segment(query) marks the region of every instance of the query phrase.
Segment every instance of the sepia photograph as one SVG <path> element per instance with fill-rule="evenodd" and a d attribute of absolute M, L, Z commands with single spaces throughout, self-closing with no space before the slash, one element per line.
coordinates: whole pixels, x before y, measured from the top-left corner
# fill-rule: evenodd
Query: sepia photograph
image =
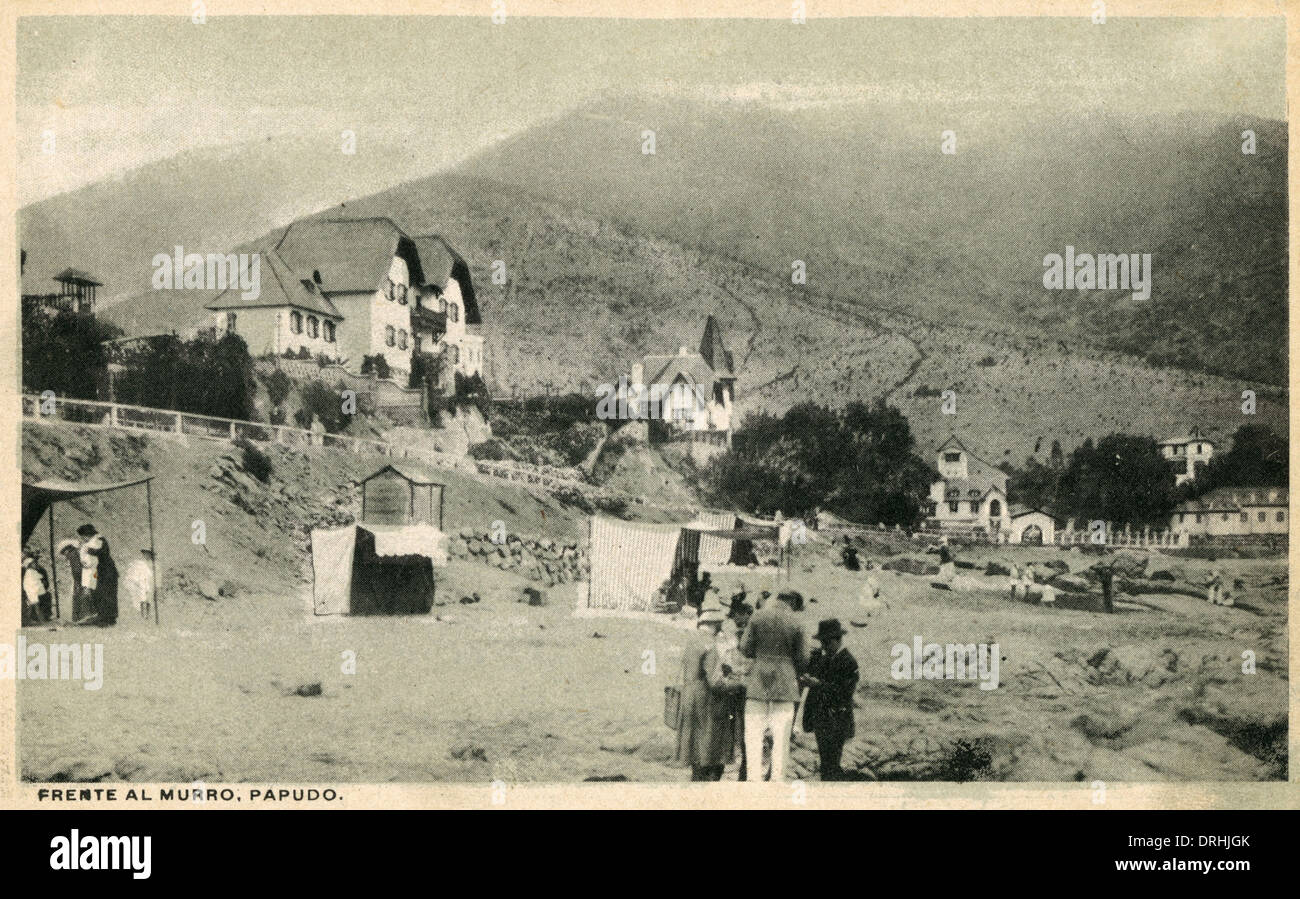
<path fill-rule="evenodd" d="M 226 14 L 216 3 L 181 2 L 163 16 L 18 9 L 14 55 L 13 372 L 21 535 L 0 668 L 15 697 L 9 794 L 27 803 L 115 797 L 152 804 L 341 805 L 360 787 L 464 785 L 488 808 L 535 784 L 615 791 L 669 784 L 690 802 L 735 785 L 799 804 L 831 781 L 849 808 L 894 785 L 1059 785 L 1096 807 L 1124 785 L 1284 784 L 1289 780 L 1289 406 L 1287 14 L 1127 17 L 1097 1 L 1062 16 L 820 15 L 816 3 L 779 3 L 759 16 L 521 15 L 500 0 L 463 15 Z"/>

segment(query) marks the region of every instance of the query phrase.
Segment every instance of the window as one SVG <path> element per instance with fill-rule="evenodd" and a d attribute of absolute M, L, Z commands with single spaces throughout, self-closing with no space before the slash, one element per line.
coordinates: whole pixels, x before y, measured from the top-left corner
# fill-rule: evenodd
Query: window
<path fill-rule="evenodd" d="M 458 306 L 455 302 L 448 305 L 448 317 L 451 322 L 457 322 L 459 314 Z"/>
<path fill-rule="evenodd" d="M 326 341 L 332 343 L 336 341 L 335 323 L 331 321 L 327 320 L 324 323 L 324 332 Z"/>
<path fill-rule="evenodd" d="M 952 513 L 957 513 L 959 510 L 959 502 L 948 502 L 949 511 Z"/>
<path fill-rule="evenodd" d="M 408 349 L 408 333 L 404 328 L 398 331 L 398 347 L 403 350 Z"/>
<path fill-rule="evenodd" d="M 1258 521 L 1262 522 L 1266 520 L 1266 513 L 1262 510 L 1258 512 Z"/>
<path fill-rule="evenodd" d="M 292 311 L 290 317 L 290 324 L 292 333 L 297 334 L 301 334 L 303 329 L 303 318 L 301 313 L 297 311 Z"/>
<path fill-rule="evenodd" d="M 440 296 L 438 300 L 438 311 L 441 313 L 446 313 L 447 309 L 447 302 L 445 298 Z"/>
<path fill-rule="evenodd" d="M 959 452 L 944 453 L 944 461 L 950 463 L 956 463 L 960 462 L 961 456 Z"/>
<path fill-rule="evenodd" d="M 399 284 L 396 286 L 397 300 L 402 305 L 408 305 L 408 290 L 407 285 Z"/>
<path fill-rule="evenodd" d="M 999 500 L 991 500 L 989 510 L 991 516 L 996 517 L 1001 517 L 1001 508 Z"/>
<path fill-rule="evenodd" d="M 1202 515 L 1200 514 L 1196 514 L 1195 519 L 1196 523 L 1202 523 Z"/>
<path fill-rule="evenodd" d="M 395 346 L 395 329 L 392 325 L 386 327 L 385 332 L 385 341 L 387 346 L 391 347 Z"/>
<path fill-rule="evenodd" d="M 236 331 L 236 326 L 237 316 L 235 312 L 227 312 L 226 317 L 226 330 L 232 332 Z"/>
<path fill-rule="evenodd" d="M 970 502 L 970 511 L 973 513 L 978 514 L 980 504 L 978 500 Z"/>
<path fill-rule="evenodd" d="M 1240 512 L 1240 519 L 1243 523 L 1248 521 L 1248 513 L 1244 512 Z"/>
<path fill-rule="evenodd" d="M 319 320 L 314 316 L 309 316 L 307 319 L 307 331 L 309 336 L 314 339 L 319 337 Z"/>
<path fill-rule="evenodd" d="M 1276 514 L 1276 522 L 1280 522 L 1284 521 L 1284 515 L 1285 515 L 1284 511 L 1279 510 Z"/>
<path fill-rule="evenodd" d="M 395 284 L 391 279 L 387 279 L 385 283 L 385 287 L 384 291 L 386 296 L 389 301 L 393 301 L 395 298 Z"/>
<path fill-rule="evenodd" d="M 459 347 L 453 344 L 446 345 L 447 354 L 451 364 L 456 366 L 459 362 Z"/>
<path fill-rule="evenodd" d="M 1229 520 L 1229 516 L 1227 513 L 1223 513 L 1221 517 L 1222 521 L 1226 522 Z"/>

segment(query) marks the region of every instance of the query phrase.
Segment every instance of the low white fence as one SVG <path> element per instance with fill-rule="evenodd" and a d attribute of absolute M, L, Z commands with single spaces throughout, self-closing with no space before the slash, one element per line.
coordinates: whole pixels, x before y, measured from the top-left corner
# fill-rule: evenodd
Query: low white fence
<path fill-rule="evenodd" d="M 565 476 L 555 469 L 534 467 L 524 463 L 480 461 L 429 450 L 397 445 L 381 440 L 318 432 L 295 427 L 238 420 L 108 402 L 54 398 L 45 399 L 25 393 L 21 398 L 23 417 L 46 421 L 60 421 L 82 425 L 233 442 L 239 440 L 302 447 L 319 446 L 356 453 L 371 452 L 396 458 L 414 459 L 440 468 L 553 490 L 572 490 L 591 498 L 614 497 L 611 492 L 586 482 Z"/>

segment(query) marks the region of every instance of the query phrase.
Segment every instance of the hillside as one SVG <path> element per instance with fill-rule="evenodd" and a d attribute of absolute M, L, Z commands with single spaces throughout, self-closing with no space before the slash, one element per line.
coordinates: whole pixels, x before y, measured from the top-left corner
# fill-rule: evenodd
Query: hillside
<path fill-rule="evenodd" d="M 799 290 L 751 265 L 606 222 L 500 182 L 439 177 L 323 213 L 388 214 L 411 231 L 440 230 L 469 258 L 484 314 L 490 376 L 504 386 L 540 391 L 544 384 L 591 394 L 599 383 L 612 383 L 638 354 L 697 344 L 707 314 L 717 315 L 740 369 L 738 408 L 780 411 L 802 398 L 834 403 L 885 395 L 907 414 L 923 445 L 935 445 L 955 429 L 995 461 L 1021 461 L 1037 448 L 1044 460 L 1054 438 L 1067 450 L 1083 440 L 1123 428 L 1164 438 L 1199 422 L 1211 435 L 1228 436 L 1240 424 L 1239 393 L 1248 383 L 1148 364 L 1131 356 L 983 326 L 923 320 L 919 315 L 871 309 L 808 289 Z M 189 323 L 200 321 L 201 292 L 151 294 L 111 310 L 118 321 Z M 1258 386 L 1260 418 L 1284 430 L 1286 394 Z M 958 391 L 958 415 L 941 416 L 939 390 Z M 496 259 L 508 260 L 508 284 L 491 284 L 491 263 Z"/>
<path fill-rule="evenodd" d="M 491 379 L 506 388 L 592 391 L 617 377 L 641 353 L 697 344 L 705 315 L 716 314 L 741 368 L 739 408 L 777 411 L 804 398 L 833 404 L 885 395 L 907 413 L 924 446 L 958 430 L 994 461 L 1022 459 L 1058 439 L 1067 451 L 1083 439 L 1122 429 L 1164 438 L 1196 424 L 1223 438 L 1240 424 L 1240 393 L 1249 386 L 1260 393 L 1260 416 L 1285 431 L 1286 393 L 1261 385 L 1286 382 L 1285 131 L 1281 122 L 1239 120 L 1093 120 L 1085 122 L 965 119 L 962 108 L 932 109 L 919 119 L 887 105 L 854 126 L 821 109 L 775 112 L 748 107 L 621 100 L 547 122 L 448 173 L 422 178 L 320 213 L 388 216 L 412 233 L 442 232 L 469 258 L 484 313 Z M 1071 244 L 1083 250 L 1152 252 L 1155 279 L 1149 302 L 1107 292 L 1060 294 L 1042 288 L 1042 257 Z M 143 294 L 104 312 L 133 334 L 199 323 L 208 294 L 190 291 Z M 967 121 L 956 156 L 940 156 L 933 140 L 937 120 Z M 1247 126 L 1258 131 L 1259 156 L 1241 155 L 1239 134 Z M 808 284 L 791 285 L 788 266 L 795 257 L 808 263 Z M 940 416 L 938 393 L 957 390 L 958 415 Z M 657 155 L 640 154 L 641 126 L 657 129 Z M 491 284 L 492 261 L 506 262 L 507 284 Z M 277 181 L 268 177 L 256 187 L 273 197 Z M 275 218 L 252 215 L 246 233 Z M 237 249 L 264 247 L 271 231 Z M 99 238 L 126 241 L 132 227 Z"/>

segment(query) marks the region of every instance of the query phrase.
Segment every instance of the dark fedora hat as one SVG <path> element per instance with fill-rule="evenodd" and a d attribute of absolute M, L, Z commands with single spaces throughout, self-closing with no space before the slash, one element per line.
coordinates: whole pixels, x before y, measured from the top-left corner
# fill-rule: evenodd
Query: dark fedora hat
<path fill-rule="evenodd" d="M 77 528 L 76 533 L 81 536 L 88 537 L 98 533 L 93 524 L 86 523 Z"/>
<path fill-rule="evenodd" d="M 819 622 L 818 628 L 814 638 L 820 641 L 841 638 L 847 633 L 843 628 L 839 620 L 835 618 L 829 618 Z"/>

